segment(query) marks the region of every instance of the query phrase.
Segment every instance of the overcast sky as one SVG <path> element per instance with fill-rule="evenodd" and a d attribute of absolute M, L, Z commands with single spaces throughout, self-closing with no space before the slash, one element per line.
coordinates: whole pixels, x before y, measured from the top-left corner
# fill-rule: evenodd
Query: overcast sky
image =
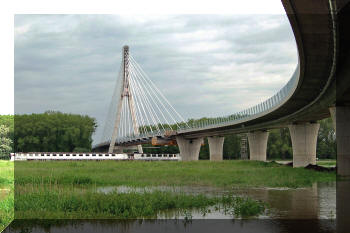
<path fill-rule="evenodd" d="M 121 60 L 122 45 L 130 45 L 131 54 L 175 108 L 185 119 L 202 117 L 227 115 L 259 103 L 276 93 L 290 78 L 297 64 L 297 52 L 294 37 L 287 16 L 283 15 L 167 15 L 152 16 L 130 15 L 126 16 L 110 15 L 15 15 L 15 57 L 14 61 L 15 93 L 15 113 L 39 113 L 50 110 L 89 115 L 96 118 L 100 127 L 94 137 L 98 136 L 105 120 Z"/>

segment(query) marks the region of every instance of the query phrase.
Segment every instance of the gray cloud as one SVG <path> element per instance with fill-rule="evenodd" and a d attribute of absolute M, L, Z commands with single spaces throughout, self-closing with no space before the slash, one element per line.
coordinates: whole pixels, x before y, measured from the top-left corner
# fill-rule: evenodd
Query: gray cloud
<path fill-rule="evenodd" d="M 137 16 L 95 15 L 15 15 L 15 113 L 43 112 L 47 110 L 57 110 L 74 113 L 87 114 L 97 119 L 100 128 L 94 137 L 98 137 L 106 115 L 121 61 L 121 49 L 124 44 L 128 44 L 134 57 L 181 115 L 187 118 L 195 118 L 205 116 L 215 116 L 229 114 L 258 103 L 271 96 L 289 80 L 297 62 L 297 52 L 292 31 L 286 15 L 201 15 Z"/>

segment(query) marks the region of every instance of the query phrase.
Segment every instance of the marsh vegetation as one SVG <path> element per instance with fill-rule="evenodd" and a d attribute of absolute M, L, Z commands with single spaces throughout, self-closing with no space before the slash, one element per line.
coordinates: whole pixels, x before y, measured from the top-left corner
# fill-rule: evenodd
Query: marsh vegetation
<path fill-rule="evenodd" d="M 1 161 L 0 159 L 0 232 L 13 220 L 14 214 L 14 187 L 13 183 L 14 177 L 13 171 L 14 173 L 14 164 L 13 162 L 5 161 Z"/>
<path fill-rule="evenodd" d="M 205 213 L 213 206 L 218 210 L 224 211 L 236 218 L 254 216 L 262 213 L 265 209 L 265 204 L 247 197 L 237 197 L 229 194 L 211 197 L 201 194 L 197 195 L 164 191 L 139 192 L 117 193 L 119 192 L 102 193 L 90 186 L 81 187 L 77 186 L 70 187 L 53 185 L 49 186 L 44 186 L 40 185 L 29 185 L 23 186 L 16 190 L 16 203 L 15 207 L 16 219 L 63 219 L 90 218 L 95 219 L 100 218 L 107 219 L 105 218 L 123 219 L 148 218 L 157 219 L 159 214 L 165 211 L 172 210 L 176 210 L 179 214 L 188 216 L 189 210 L 195 209 Z"/>
<path fill-rule="evenodd" d="M 28 162 L 16 162 L 16 169 L 15 178 L 16 188 L 15 195 L 16 199 L 15 212 L 16 218 L 44 218 L 48 219 L 61 218 L 116 218 L 120 219 L 131 218 L 158 218 L 160 214 L 170 210 L 176 210 L 180 215 L 191 218 L 191 210 L 199 211 L 205 215 L 210 210 L 221 211 L 233 218 L 246 218 L 257 216 L 265 212 L 267 208 L 266 203 L 247 197 L 235 195 L 228 190 L 241 187 L 282 187 L 293 188 L 310 186 L 316 182 L 326 182 L 335 180 L 335 173 L 322 173 L 301 168 L 294 169 L 290 167 L 272 162 L 268 163 L 252 161 L 234 161 L 212 162 L 208 161 L 180 162 L 102 161 L 98 162 L 88 161 L 65 161 L 49 162 L 32 161 Z M 204 193 L 176 192 L 168 189 L 160 190 L 148 188 L 161 186 L 166 187 L 214 187 L 226 191 L 216 195 L 208 195 Z M 145 189 L 143 192 L 136 191 L 122 192 L 115 191 L 105 192 L 98 191 L 102 187 L 119 187 L 121 186 Z"/>

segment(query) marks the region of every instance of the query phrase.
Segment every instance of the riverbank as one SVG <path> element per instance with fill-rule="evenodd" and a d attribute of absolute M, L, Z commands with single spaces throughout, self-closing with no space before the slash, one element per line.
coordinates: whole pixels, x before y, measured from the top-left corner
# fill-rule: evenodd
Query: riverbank
<path fill-rule="evenodd" d="M 0 159 L 0 232 L 13 220 L 14 216 L 14 187 L 13 183 L 14 179 L 14 163 L 9 161 L 1 161 Z"/>

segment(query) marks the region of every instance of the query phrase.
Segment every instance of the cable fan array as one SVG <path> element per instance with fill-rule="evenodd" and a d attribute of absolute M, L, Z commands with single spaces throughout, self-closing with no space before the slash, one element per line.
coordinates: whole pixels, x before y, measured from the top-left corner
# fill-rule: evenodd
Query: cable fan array
<path fill-rule="evenodd" d="M 121 65 L 116 84 L 114 90 L 101 140 L 101 142 L 107 142 L 111 140 L 112 134 L 114 129 L 115 123 L 119 124 L 118 129 L 117 140 L 135 136 L 135 126 L 138 130 L 140 135 L 153 135 L 161 134 L 168 130 L 176 130 L 180 128 L 189 128 L 189 127 L 183 118 L 174 108 L 162 93 L 155 85 L 141 67 L 130 54 L 128 57 L 128 80 L 130 98 L 126 97 L 122 97 L 123 91 L 123 75 L 124 75 L 122 63 Z M 120 121 L 116 122 L 118 104 L 121 100 L 121 106 Z M 133 120 L 133 115 L 135 116 Z"/>

